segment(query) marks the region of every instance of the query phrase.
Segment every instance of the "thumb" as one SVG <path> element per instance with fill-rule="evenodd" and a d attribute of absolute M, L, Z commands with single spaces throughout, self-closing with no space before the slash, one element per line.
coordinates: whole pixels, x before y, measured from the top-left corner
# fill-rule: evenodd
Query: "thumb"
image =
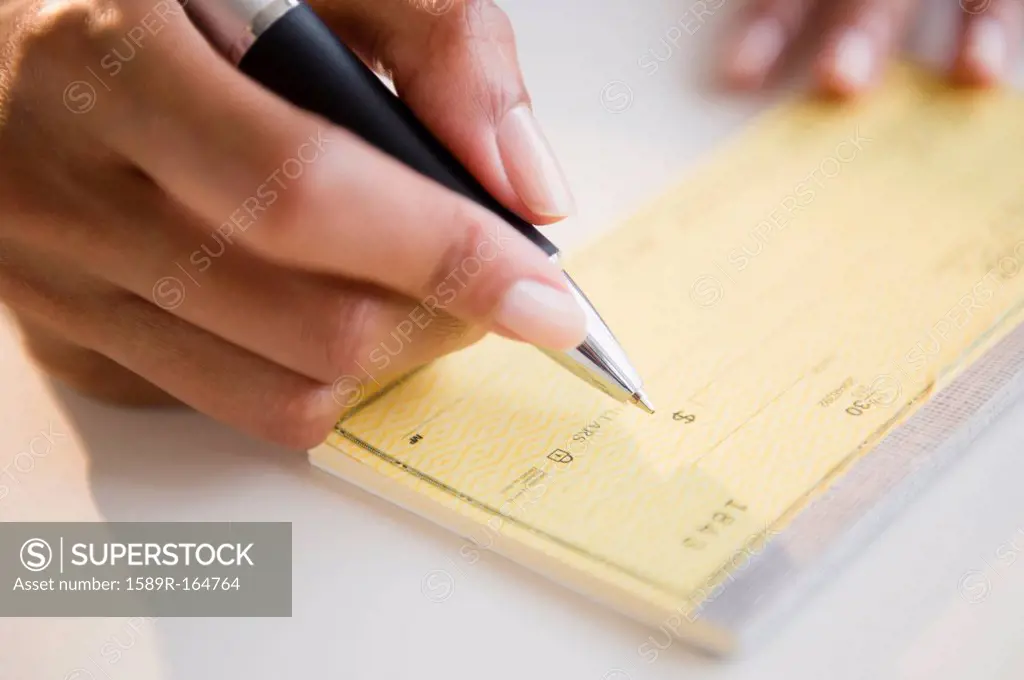
<path fill-rule="evenodd" d="M 572 195 L 562 170 L 534 114 L 518 62 L 512 26 L 506 14 L 490 0 L 355 0 L 340 11 L 328 3 L 320 13 L 344 38 L 354 38 L 352 46 L 388 71 L 399 95 L 496 199 L 529 221 L 545 225 L 570 215 L 574 208 Z"/>

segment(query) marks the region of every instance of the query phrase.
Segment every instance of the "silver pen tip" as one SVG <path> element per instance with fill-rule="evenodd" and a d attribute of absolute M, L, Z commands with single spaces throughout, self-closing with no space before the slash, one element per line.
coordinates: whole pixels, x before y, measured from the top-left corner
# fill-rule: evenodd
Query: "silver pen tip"
<path fill-rule="evenodd" d="M 653 405 L 643 391 L 637 391 L 632 396 L 633 403 L 645 411 L 649 414 L 654 414 L 655 412 Z"/>

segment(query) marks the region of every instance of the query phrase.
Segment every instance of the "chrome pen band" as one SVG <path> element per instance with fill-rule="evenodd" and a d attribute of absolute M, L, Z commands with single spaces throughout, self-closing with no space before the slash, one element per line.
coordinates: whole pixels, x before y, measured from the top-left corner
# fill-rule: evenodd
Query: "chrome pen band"
<path fill-rule="evenodd" d="M 234 65 L 238 65 L 259 36 L 290 10 L 299 5 L 299 0 L 181 0 L 186 13 L 213 46 Z"/>
<path fill-rule="evenodd" d="M 588 336 L 580 346 L 570 351 L 544 351 L 553 359 L 578 377 L 620 402 L 630 402 L 653 414 L 653 408 L 643 391 L 641 378 L 632 366 L 610 329 L 583 292 L 568 274 L 562 271 L 571 292 L 583 311 L 587 320 Z"/>

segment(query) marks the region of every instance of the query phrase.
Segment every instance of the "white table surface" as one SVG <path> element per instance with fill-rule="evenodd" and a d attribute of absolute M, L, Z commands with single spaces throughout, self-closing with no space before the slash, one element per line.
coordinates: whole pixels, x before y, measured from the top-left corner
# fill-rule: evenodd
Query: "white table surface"
<path fill-rule="evenodd" d="M 256 443 L 198 415 L 182 411 L 125 411 L 94 404 L 49 383 L 26 362 L 12 329 L 0 321 L 0 517 L 4 520 L 280 520 L 294 523 L 294 607 L 289 619 L 0 619 L 0 679 L 52 680 L 333 678 L 380 680 L 412 678 L 613 680 L 783 678 L 1020 678 L 1024 672 L 1024 536 L 1024 403 L 1007 412 L 883 534 L 772 636 L 734 661 L 707 660 L 676 643 L 650 664 L 637 651 L 650 632 L 492 554 L 472 565 L 457 557 L 461 539 L 309 467 L 303 454 Z M 728 4 L 692 36 L 683 29 L 671 56 L 651 75 L 637 61 L 691 20 L 689 0 L 509 0 L 505 5 L 517 28 L 523 64 L 538 110 L 576 190 L 581 216 L 553 234 L 563 246 L 591 237 L 665 189 L 699 157 L 754 113 L 762 103 L 713 95 L 704 85 L 708 54 L 737 0 Z M 451 596 L 437 603 L 424 595 L 424 577 L 438 569 L 451 574 Z M 38 432 L 60 433 L 50 453 L 12 463 Z M 925 30 L 924 43 L 938 42 L 939 32 Z"/>

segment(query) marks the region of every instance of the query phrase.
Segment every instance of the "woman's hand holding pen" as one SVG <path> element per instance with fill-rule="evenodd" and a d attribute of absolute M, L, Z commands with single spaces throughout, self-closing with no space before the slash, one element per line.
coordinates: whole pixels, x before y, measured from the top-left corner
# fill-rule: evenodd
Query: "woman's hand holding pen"
<path fill-rule="evenodd" d="M 50 373 L 87 393 L 122 403 L 182 402 L 251 434 L 300 448 L 319 442 L 343 408 L 378 382 L 470 343 L 489 330 L 555 349 L 574 347 L 585 335 L 584 319 L 556 266 L 501 219 L 412 172 L 349 134 L 280 100 L 242 74 L 214 52 L 174 0 L 9 0 L 0 6 L 0 299 L 13 313 L 36 360 Z M 311 0 L 316 12 L 363 58 L 391 75 L 400 95 L 497 199 L 535 225 L 556 222 L 573 210 L 569 190 L 530 109 L 507 17 L 489 0 Z M 883 65 L 924 0 L 751 0 L 744 9 L 723 65 L 730 82 L 746 88 L 765 84 L 820 13 L 828 28 L 814 67 L 821 89 L 845 96 L 876 84 Z M 1024 0 L 962 0 L 962 19 L 952 71 L 960 81 L 990 84 L 1006 74 L 1024 23 Z"/>
<path fill-rule="evenodd" d="M 177 400 L 257 436 L 299 448 L 316 444 L 325 436 L 350 397 L 352 382 L 339 394 L 336 382 L 349 376 L 366 387 L 474 341 L 488 330 L 558 350 L 575 346 L 586 335 L 583 318 L 558 269 L 540 250 L 491 213 L 413 173 L 339 128 L 286 104 L 234 69 L 211 49 L 173 0 L 13 0 L 0 9 L 0 298 L 14 312 L 33 354 L 51 373 L 85 392 L 124 403 Z M 498 199 L 533 223 L 556 222 L 572 210 L 571 194 L 530 110 L 507 18 L 490 2 L 452 3 L 450 12 L 435 14 L 406 0 L 353 0 L 316 7 L 352 48 L 389 71 L 404 99 Z"/>

